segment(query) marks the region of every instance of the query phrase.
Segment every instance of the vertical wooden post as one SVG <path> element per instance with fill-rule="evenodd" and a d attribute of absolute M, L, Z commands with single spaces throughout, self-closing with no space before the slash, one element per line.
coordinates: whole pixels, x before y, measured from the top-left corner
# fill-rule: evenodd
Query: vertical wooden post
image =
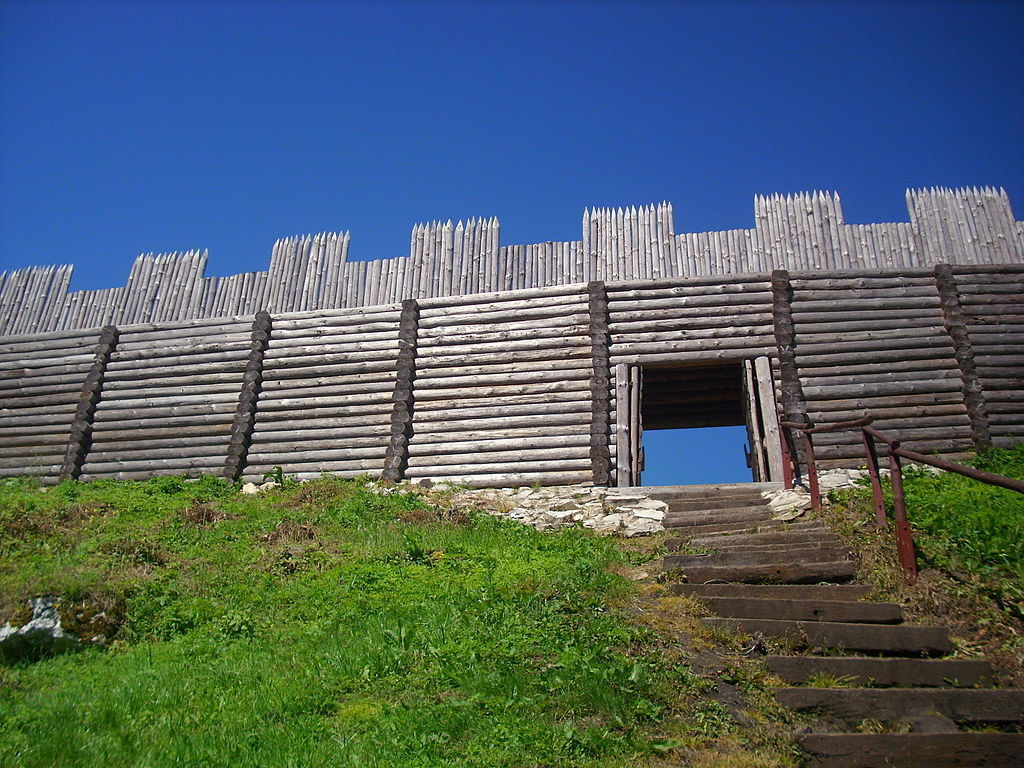
<path fill-rule="evenodd" d="M 590 452 L 592 479 L 593 485 L 606 486 L 610 483 L 610 458 L 609 435 L 610 413 L 610 384 L 608 308 L 605 284 L 599 281 L 588 282 L 589 312 L 589 329 L 591 341 L 592 371 L 590 382 L 591 412 L 590 437 Z"/>
<path fill-rule="evenodd" d="M 876 516 L 876 526 L 879 530 L 884 529 L 886 522 L 886 512 L 881 483 L 880 470 L 877 453 L 872 436 L 866 431 L 862 429 L 862 435 L 865 451 L 865 457 L 871 483 Z"/>
<path fill-rule="evenodd" d="M 641 481 L 641 475 L 643 467 L 642 430 L 641 398 L 642 378 L 642 368 L 638 365 L 631 365 L 629 383 L 630 389 L 630 414 L 629 423 L 630 445 L 630 485 L 639 485 Z"/>
<path fill-rule="evenodd" d="M 616 364 L 615 369 L 616 418 L 615 432 L 616 436 L 616 487 L 628 487 L 631 481 L 630 474 L 630 464 L 629 415 L 630 411 L 629 402 L 629 367 L 624 364 Z"/>
<path fill-rule="evenodd" d="M 750 451 L 747 458 L 755 482 L 762 482 L 768 480 L 768 472 L 765 466 L 765 457 L 761 421 L 758 404 L 758 388 L 754 374 L 753 361 L 745 359 L 742 366 L 743 382 L 743 388 L 746 404 L 744 410 L 747 435 L 750 446 Z"/>
<path fill-rule="evenodd" d="M 237 480 L 245 469 L 256 417 L 258 400 L 262 385 L 264 356 L 271 336 L 272 322 L 270 314 L 265 311 L 261 311 L 256 314 L 252 327 L 249 353 L 243 375 L 239 398 L 232 424 L 223 474 L 226 479 Z"/>
<path fill-rule="evenodd" d="M 960 371 L 963 396 L 971 429 L 975 449 L 980 451 L 990 449 L 992 444 L 982 383 L 977 371 L 972 345 L 967 329 L 956 283 L 950 264 L 937 264 L 934 269 L 935 280 L 939 295 L 946 330 L 953 342 L 954 353 Z"/>
<path fill-rule="evenodd" d="M 781 394 L 784 414 L 787 421 L 794 423 L 807 423 L 806 405 L 799 378 L 795 350 L 795 335 L 792 314 L 792 292 L 788 270 L 773 270 L 771 277 L 773 323 L 780 364 L 781 386 Z M 801 460 L 802 446 L 799 442 L 793 447 L 797 454 L 795 458 L 797 463 Z"/>
<path fill-rule="evenodd" d="M 755 359 L 753 363 L 761 414 L 767 467 L 767 480 L 778 482 L 783 479 L 785 461 L 770 361 L 767 357 L 762 356 Z"/>
<path fill-rule="evenodd" d="M 91 445 L 94 416 L 98 404 L 101 398 L 106 368 L 115 349 L 119 338 L 119 331 L 116 326 L 110 325 L 104 327 L 101 331 L 94 359 L 83 385 L 73 420 L 59 477 L 61 481 L 78 478 Z"/>
<path fill-rule="evenodd" d="M 381 475 L 382 479 L 391 482 L 395 482 L 401 479 L 408 464 L 408 447 L 411 436 L 414 400 L 413 387 L 414 382 L 419 312 L 419 303 L 414 299 L 405 299 L 402 303 L 399 331 L 399 347 L 395 387 L 392 398 L 393 402 L 390 439 L 386 450 L 384 468 Z"/>
<path fill-rule="evenodd" d="M 906 506 L 900 457 L 896 452 L 899 446 L 898 441 L 889 445 L 889 454 L 890 476 L 892 486 L 898 557 L 906 575 L 906 582 L 911 585 L 917 582 L 917 567 L 911 529 L 906 517 Z"/>

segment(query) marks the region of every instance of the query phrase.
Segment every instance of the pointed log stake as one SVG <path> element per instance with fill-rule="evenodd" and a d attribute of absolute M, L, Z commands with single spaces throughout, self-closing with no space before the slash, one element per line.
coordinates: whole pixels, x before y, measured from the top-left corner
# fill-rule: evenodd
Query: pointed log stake
<path fill-rule="evenodd" d="M 385 481 L 396 482 L 402 478 L 408 465 L 409 453 L 409 441 L 411 437 L 414 402 L 413 383 L 415 375 L 415 365 L 419 311 L 419 304 L 415 299 L 402 301 L 402 309 L 399 328 L 399 346 L 391 423 L 391 437 L 385 453 L 384 468 L 380 476 Z"/>
<path fill-rule="evenodd" d="M 237 480 L 245 469 L 255 423 L 258 399 L 262 386 L 264 357 L 270 338 L 272 326 L 271 316 L 267 312 L 261 311 L 255 317 L 252 328 L 250 348 L 242 380 L 242 385 L 234 418 L 222 476 L 232 480 Z"/>
<path fill-rule="evenodd" d="M 118 342 L 119 332 L 116 326 L 107 326 L 102 329 L 93 363 L 84 383 L 72 424 L 71 431 L 60 473 L 60 480 L 77 479 L 80 475 L 85 458 L 90 448 L 95 412 L 102 395 L 103 383 L 107 365 Z"/>

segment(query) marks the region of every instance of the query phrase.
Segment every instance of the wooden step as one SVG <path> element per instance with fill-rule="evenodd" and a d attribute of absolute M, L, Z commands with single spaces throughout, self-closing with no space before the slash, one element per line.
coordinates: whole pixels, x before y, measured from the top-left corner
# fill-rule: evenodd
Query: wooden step
<path fill-rule="evenodd" d="M 700 545 L 689 542 L 690 547 L 707 549 L 716 552 L 727 552 L 740 551 L 763 552 L 797 547 L 842 549 L 849 551 L 848 547 L 837 537 L 825 534 L 818 534 L 815 538 L 805 541 L 783 541 L 758 544 L 729 544 L 727 539 L 722 543 L 704 544 Z"/>
<path fill-rule="evenodd" d="M 665 513 L 663 522 L 666 527 L 685 527 L 739 522 L 756 523 L 764 522 L 771 519 L 771 511 L 765 507 L 744 507 L 700 512 L 675 513 L 671 511 Z"/>
<path fill-rule="evenodd" d="M 678 583 L 668 586 L 673 593 L 697 596 L 744 597 L 773 598 L 803 600 L 856 601 L 866 596 L 872 591 L 872 587 L 858 584 L 799 584 L 772 585 L 766 584 L 707 584 Z"/>
<path fill-rule="evenodd" d="M 671 512 L 678 512 L 721 509 L 722 508 L 739 507 L 766 506 L 765 500 L 758 494 L 747 494 L 745 495 L 726 495 L 707 497 L 699 497 L 668 499 L 660 499 L 667 503 Z"/>
<path fill-rule="evenodd" d="M 764 659 L 769 669 L 777 676 L 790 683 L 800 683 L 815 675 L 828 675 L 842 679 L 852 684 L 907 687 L 916 686 L 961 686 L 992 685 L 991 666 L 984 660 L 848 657 L 769 656 Z"/>
<path fill-rule="evenodd" d="M 848 557 L 850 551 L 845 547 L 828 547 L 805 545 L 792 546 L 778 545 L 763 549 L 741 549 L 718 553 L 678 555 L 672 555 L 664 557 L 664 567 L 671 568 L 705 567 L 711 565 L 782 565 L 790 563 L 842 561 Z"/>
<path fill-rule="evenodd" d="M 809 758 L 807 765 L 823 768 L 946 768 L 972 766 L 986 766 L 990 768 L 1018 768 L 1024 761 L 1024 734 L 990 733 L 912 734 L 877 734 L 811 733 L 798 736 L 798 742 Z"/>
<path fill-rule="evenodd" d="M 686 540 L 691 538 L 729 532 L 740 533 L 749 533 L 770 532 L 782 530 L 798 530 L 810 528 L 821 528 L 820 523 L 814 522 L 801 522 L 797 523 L 782 521 L 769 520 L 758 522 L 712 523 L 689 526 L 677 531 Z"/>
<path fill-rule="evenodd" d="M 705 622 L 713 625 L 726 627 L 749 634 L 760 633 L 766 637 L 787 638 L 803 642 L 813 649 L 844 649 L 891 655 L 940 655 L 950 653 L 952 649 L 947 630 L 941 627 L 894 625 L 875 625 L 871 624 L 743 618 L 705 618 Z"/>
<path fill-rule="evenodd" d="M 775 696 L 780 704 L 795 711 L 816 710 L 844 719 L 898 721 L 909 717 L 936 713 L 958 722 L 1018 723 L 1024 720 L 1024 689 L 866 688 L 823 688 L 801 687 L 776 689 Z"/>
<path fill-rule="evenodd" d="M 841 542 L 839 538 L 827 528 L 822 527 L 818 529 L 789 530 L 782 528 L 776 530 L 752 534 L 742 533 L 725 533 L 691 538 L 689 542 L 691 546 L 731 547 L 736 546 L 756 546 L 776 544 L 786 544 L 806 542 L 832 541 Z"/>
<path fill-rule="evenodd" d="M 856 564 L 849 560 L 835 560 L 821 563 L 813 562 L 765 565 L 722 565 L 692 566 L 685 569 L 684 576 L 689 583 L 737 582 L 754 583 L 808 584 L 816 584 L 822 582 L 840 582 L 849 581 L 856 573 Z M 670 569 L 667 561 L 671 559 L 667 556 L 665 568 Z"/>
<path fill-rule="evenodd" d="M 780 599 L 749 597 L 716 597 L 706 596 L 701 598 L 720 617 L 780 619 L 856 623 L 897 624 L 902 621 L 902 612 L 899 605 L 887 603 L 809 600 Z"/>

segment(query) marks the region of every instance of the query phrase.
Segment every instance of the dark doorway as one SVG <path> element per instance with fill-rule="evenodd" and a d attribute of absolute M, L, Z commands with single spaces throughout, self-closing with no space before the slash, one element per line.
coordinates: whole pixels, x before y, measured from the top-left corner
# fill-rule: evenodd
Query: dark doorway
<path fill-rule="evenodd" d="M 665 367 L 643 367 L 642 419 L 645 468 L 640 481 L 646 485 L 664 485 L 739 482 L 750 482 L 752 476 L 745 457 L 747 436 L 746 423 L 747 416 L 742 363 L 730 363 Z"/>

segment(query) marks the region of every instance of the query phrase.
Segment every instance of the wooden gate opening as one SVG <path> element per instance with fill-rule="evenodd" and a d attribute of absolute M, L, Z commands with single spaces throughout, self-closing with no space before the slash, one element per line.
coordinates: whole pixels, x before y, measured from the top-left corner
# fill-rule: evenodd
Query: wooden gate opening
<path fill-rule="evenodd" d="M 616 450 L 617 484 L 623 486 L 779 480 L 781 456 L 771 368 L 768 358 L 703 364 L 616 366 L 616 411 L 618 416 Z M 651 463 L 651 473 L 645 477 L 645 445 L 658 451 Z M 647 432 L 657 433 L 645 440 Z"/>

